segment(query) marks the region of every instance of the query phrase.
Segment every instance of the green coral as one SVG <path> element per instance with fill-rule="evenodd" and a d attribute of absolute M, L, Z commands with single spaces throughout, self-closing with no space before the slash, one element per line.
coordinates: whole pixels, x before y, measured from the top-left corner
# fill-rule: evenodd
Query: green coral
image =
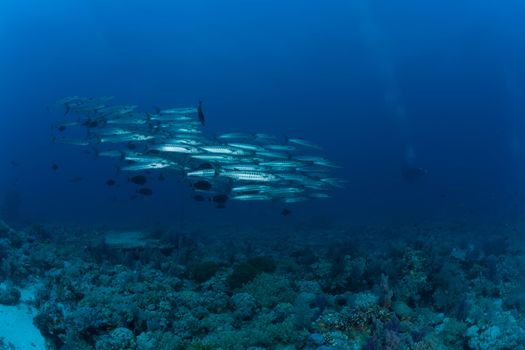
<path fill-rule="evenodd" d="M 212 278 L 220 269 L 220 265 L 216 262 L 212 261 L 208 261 L 200 263 L 193 265 L 190 269 L 190 275 L 196 282 L 201 283 L 205 282 Z"/>
<path fill-rule="evenodd" d="M 259 274 L 266 272 L 267 273 L 273 273 L 276 269 L 276 265 L 272 257 L 265 256 L 260 256 L 256 257 L 253 257 L 244 262 L 242 262 L 236 265 L 232 273 L 228 278 L 228 282 L 231 289 L 236 289 L 241 287 L 255 278 Z"/>
<path fill-rule="evenodd" d="M 253 280 L 243 286 L 242 290 L 252 295 L 259 304 L 263 307 L 269 308 L 273 307 L 279 303 L 292 303 L 295 299 L 297 294 L 293 290 L 289 279 L 279 275 L 271 275 L 267 273 L 262 273 L 254 278 Z"/>

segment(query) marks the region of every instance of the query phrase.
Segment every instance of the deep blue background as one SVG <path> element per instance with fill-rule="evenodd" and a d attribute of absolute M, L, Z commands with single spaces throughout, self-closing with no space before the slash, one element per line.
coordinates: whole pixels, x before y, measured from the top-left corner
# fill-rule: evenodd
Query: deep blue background
<path fill-rule="evenodd" d="M 103 183 L 114 174 L 114 164 L 84 155 L 79 147 L 50 144 L 50 123 L 63 117 L 60 112 L 48 113 L 45 107 L 62 96 L 115 96 L 117 102 L 137 104 L 144 108 L 194 105 L 201 98 L 205 103 L 207 135 L 233 131 L 256 131 L 304 137 L 324 146 L 327 157 L 344 166 L 336 174 L 349 180 L 347 189 L 334 191 L 334 199 L 293 206 L 292 223 L 314 218 L 354 222 L 442 220 L 515 222 L 524 218 L 525 122 L 525 24 L 525 3 L 492 0 L 310 1 L 234 1 L 58 0 L 47 2 L 34 0 L 3 0 L 0 7 L 0 195 L 14 188 L 21 196 L 20 215 L 22 219 L 41 221 L 111 223 L 169 223 L 199 219 L 217 222 L 281 222 L 280 205 L 244 203 L 236 204 L 222 211 L 191 201 L 187 189 L 174 177 L 156 187 L 155 197 L 133 201 L 127 199 L 135 189 L 120 177 L 120 188 L 108 189 Z M 417 164 L 428 169 L 428 175 L 416 184 L 405 183 L 400 174 L 401 163 L 411 152 Z M 81 175 L 85 181 L 73 185 L 67 179 Z M 60 165 L 58 173 L 49 169 L 54 162 Z M 19 167 L 9 164 L 15 159 Z"/>

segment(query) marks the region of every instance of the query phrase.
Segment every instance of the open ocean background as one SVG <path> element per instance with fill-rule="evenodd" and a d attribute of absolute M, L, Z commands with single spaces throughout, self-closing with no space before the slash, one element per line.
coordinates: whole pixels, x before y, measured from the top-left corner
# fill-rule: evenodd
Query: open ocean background
<path fill-rule="evenodd" d="M 3 0 L 0 7 L 0 195 L 7 194 L 5 206 L 11 206 L 12 221 L 130 225 L 170 224 L 195 221 L 215 223 L 228 222 L 255 225 L 280 224 L 284 221 L 316 220 L 347 223 L 436 222 L 440 221 L 514 223 L 524 220 L 525 122 L 525 27 L 525 4 L 521 2 L 428 0 L 377 1 L 137 1 Z M 114 95 L 117 103 L 136 104 L 148 111 L 154 107 L 193 106 L 202 98 L 208 123 L 203 132 L 210 137 L 220 132 L 249 131 L 303 137 L 323 146 L 327 157 L 342 166 L 335 174 L 348 180 L 347 188 L 334 191 L 331 199 L 292 205 L 293 215 L 286 219 L 279 215 L 282 206 L 269 203 L 229 203 L 227 210 L 216 210 L 213 206 L 192 201 L 188 188 L 174 176 L 154 186 L 154 196 L 130 201 L 135 188 L 122 177 L 118 188 L 109 188 L 103 183 L 115 175 L 114 162 L 94 159 L 75 146 L 50 144 L 51 123 L 62 118 L 61 111 L 48 112 L 46 107 L 61 97 L 72 95 L 96 97 Z M 404 182 L 400 168 L 407 159 L 429 172 L 415 183 Z M 77 175 L 84 179 L 79 184 L 67 181 Z M 54 162 L 61 167 L 56 173 L 50 169 Z"/>
<path fill-rule="evenodd" d="M 525 1 L 479 0 L 223 0 L 0 0 L 0 350 L 525 350 Z M 112 113 L 91 100 L 61 103 L 71 110 L 68 116 L 54 102 L 68 96 L 96 97 L 115 96 L 112 105 L 137 105 L 140 112 L 177 107 L 196 107 L 201 99 L 207 122 L 196 140 L 200 158 L 169 154 L 140 164 L 186 166 L 179 175 L 164 170 L 165 182 L 149 172 L 145 187 L 127 178 L 140 173 L 117 172 L 118 160 L 94 156 L 97 145 L 82 147 L 51 142 L 53 133 L 63 141 L 73 127 L 60 134 L 59 122 L 86 108 L 100 120 L 74 135 L 91 128 L 90 141 L 101 140 L 110 123 L 148 122 L 140 126 L 124 126 L 132 137 L 154 135 L 156 140 L 132 145 L 110 134 L 118 150 L 136 147 L 139 161 L 165 150 L 165 142 L 179 142 L 190 133 L 199 135 L 201 124 L 183 117 L 200 115 L 197 109 L 175 117 L 165 110 L 154 115 L 129 113 L 129 106 Z M 233 132 L 272 134 L 290 146 L 298 137 L 323 147 L 320 160 L 299 157 L 319 153 L 304 144 L 294 153 L 259 137 L 240 138 L 244 145 L 221 147 L 225 153 L 253 148 L 227 166 L 225 158 L 210 160 L 215 136 Z M 266 189 L 233 189 L 249 176 L 251 185 L 268 180 Z M 283 203 L 321 195 L 331 186 L 330 197 L 298 203 Z M 263 197 L 263 202 L 234 201 L 238 194 Z M 239 164 L 259 171 L 238 170 Z M 204 168 L 208 175 L 190 174 Z"/>

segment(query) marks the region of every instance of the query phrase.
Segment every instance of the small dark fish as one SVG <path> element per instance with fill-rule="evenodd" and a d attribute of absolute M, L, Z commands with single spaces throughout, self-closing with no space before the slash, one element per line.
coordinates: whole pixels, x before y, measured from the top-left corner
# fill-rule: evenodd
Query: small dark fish
<path fill-rule="evenodd" d="M 166 179 L 164 175 L 165 174 L 160 174 L 158 178 L 159 181 L 165 181 Z"/>
<path fill-rule="evenodd" d="M 69 179 L 70 184 L 71 183 L 78 183 L 82 181 L 83 179 L 82 177 L 76 176 Z"/>
<path fill-rule="evenodd" d="M 18 167 L 19 165 L 19 163 L 13 160 L 9 163 L 14 167 Z"/>
<path fill-rule="evenodd" d="M 82 124 L 82 125 L 87 127 L 88 128 L 95 128 L 99 125 L 98 121 L 89 119 Z"/>
<path fill-rule="evenodd" d="M 114 186 L 116 185 L 116 181 L 112 179 L 110 179 L 106 181 L 106 185 L 110 187 Z"/>
<path fill-rule="evenodd" d="M 224 203 L 221 203 L 217 204 L 216 208 L 218 209 L 222 209 L 226 208 L 225 204 Z"/>
<path fill-rule="evenodd" d="M 201 202 L 205 201 L 205 198 L 201 195 L 194 195 L 193 198 L 195 201 Z"/>
<path fill-rule="evenodd" d="M 202 101 L 199 101 L 198 106 L 198 117 L 201 124 L 202 125 L 204 126 L 205 124 L 205 117 L 202 108 Z"/>
<path fill-rule="evenodd" d="M 136 144 L 129 142 L 131 143 L 128 143 L 126 147 L 130 150 L 135 150 L 136 148 Z"/>
<path fill-rule="evenodd" d="M 66 130 L 66 126 L 65 125 L 61 125 L 57 127 L 58 131 L 62 132 Z"/>
<path fill-rule="evenodd" d="M 51 168 L 53 171 L 57 171 L 59 168 L 58 164 L 54 163 L 55 164 L 52 164 Z"/>
<path fill-rule="evenodd" d="M 147 181 L 147 177 L 143 175 L 137 175 L 135 176 L 131 177 L 127 180 L 137 185 L 144 185 Z"/>
<path fill-rule="evenodd" d="M 130 200 L 134 200 L 138 198 L 138 195 L 135 194 L 130 196 Z"/>
<path fill-rule="evenodd" d="M 293 212 L 289 209 L 285 208 L 281 211 L 281 215 L 286 216 L 290 215 Z"/>
<path fill-rule="evenodd" d="M 203 163 L 199 165 L 196 170 L 213 169 L 213 166 L 209 163 Z"/>
<path fill-rule="evenodd" d="M 216 195 L 212 198 L 213 202 L 220 204 L 223 204 L 227 202 L 229 198 L 227 195 L 223 194 L 218 194 L 220 195 Z"/>
<path fill-rule="evenodd" d="M 210 182 L 203 180 L 199 181 L 198 181 L 194 183 L 193 182 L 193 187 L 200 190 L 207 190 L 211 189 L 212 185 Z"/>
<path fill-rule="evenodd" d="M 402 167 L 401 172 L 402 176 L 406 182 L 410 183 L 414 183 L 427 174 L 429 172 L 425 169 L 420 167 L 404 164 Z"/>
<path fill-rule="evenodd" d="M 116 196 L 112 196 L 111 199 L 111 201 L 117 201 L 118 198 Z"/>
<path fill-rule="evenodd" d="M 153 195 L 153 190 L 149 188 L 143 187 L 145 188 L 140 188 L 137 192 L 142 195 L 145 196 L 149 196 Z"/>

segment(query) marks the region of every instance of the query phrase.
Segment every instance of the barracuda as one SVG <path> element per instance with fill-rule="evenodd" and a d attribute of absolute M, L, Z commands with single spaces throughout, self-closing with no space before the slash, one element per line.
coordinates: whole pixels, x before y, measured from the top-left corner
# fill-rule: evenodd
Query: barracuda
<path fill-rule="evenodd" d="M 120 168 L 120 170 L 125 171 L 134 171 L 151 170 L 162 169 L 167 168 L 172 166 L 176 166 L 176 164 L 171 162 L 164 161 L 162 162 L 146 163 L 134 165 L 130 165 L 126 166 Z"/>
<path fill-rule="evenodd" d="M 97 113 L 101 115 L 102 116 L 108 116 L 113 114 L 117 115 L 121 114 L 125 114 L 134 111 L 137 107 L 138 106 L 126 105 L 117 106 L 119 105 L 115 106 L 110 106 L 102 108 L 97 110 Z"/>
<path fill-rule="evenodd" d="M 265 150 L 264 147 L 256 145 L 240 143 L 228 143 L 229 146 L 240 149 L 250 151 L 263 151 Z"/>
<path fill-rule="evenodd" d="M 52 137 L 52 143 L 59 144 L 64 144 L 81 146 L 85 146 L 90 145 L 90 142 L 88 140 L 72 139 L 67 139 Z"/>
<path fill-rule="evenodd" d="M 291 138 L 287 140 L 289 143 L 293 143 L 301 146 L 315 149 L 319 150 L 323 149 L 321 147 L 310 142 L 306 140 L 298 138 Z"/>
<path fill-rule="evenodd" d="M 321 193 L 311 193 L 307 195 L 311 198 L 330 198 L 331 196 L 329 194 L 320 192 Z"/>
<path fill-rule="evenodd" d="M 234 187 L 232 188 L 232 192 L 242 194 L 240 193 L 253 192 L 261 192 L 273 188 L 267 185 L 246 185 L 244 186 L 240 186 Z"/>
<path fill-rule="evenodd" d="M 118 150 L 106 150 L 108 151 L 104 151 L 96 152 L 96 156 L 99 157 L 118 158 L 123 158 L 124 156 L 123 152 Z"/>
<path fill-rule="evenodd" d="M 296 169 L 297 171 L 305 173 L 310 173 L 327 172 L 329 171 L 328 167 L 324 167 L 319 165 L 314 165 L 301 166 Z"/>
<path fill-rule="evenodd" d="M 252 137 L 252 135 L 247 133 L 225 133 L 227 134 L 222 134 L 218 136 L 219 139 L 223 139 L 227 140 L 232 139 L 248 139 Z"/>
<path fill-rule="evenodd" d="M 219 173 L 221 177 L 222 176 L 228 177 L 240 181 L 264 182 L 270 182 L 277 181 L 278 177 L 272 174 L 268 173 L 259 172 L 241 171 L 224 171 Z"/>
<path fill-rule="evenodd" d="M 303 196 L 299 197 L 287 197 L 282 199 L 283 202 L 286 203 L 295 203 L 307 201 L 310 198 L 306 197 L 302 197 Z"/>
<path fill-rule="evenodd" d="M 179 133 L 193 134 L 197 134 L 201 133 L 201 131 L 197 129 L 187 128 L 176 128 L 172 131 Z"/>
<path fill-rule="evenodd" d="M 244 194 L 246 195 L 241 195 L 233 196 L 232 198 L 233 200 L 246 201 L 256 201 L 271 200 L 272 198 L 271 196 L 259 194 Z"/>
<path fill-rule="evenodd" d="M 139 163 L 160 163 L 164 161 L 165 161 L 165 159 L 160 157 L 150 156 L 146 156 L 139 154 L 136 154 L 132 155 L 124 155 L 124 160 Z"/>
<path fill-rule="evenodd" d="M 339 166 L 320 156 L 300 154 L 306 149 L 321 150 L 319 146 L 301 138 L 279 138 L 269 134 L 236 132 L 222 134 L 215 138 L 208 138 L 203 134 L 204 118 L 201 101 L 196 107 L 173 108 L 158 110 L 154 113 L 142 112 L 133 105 L 107 105 L 104 98 L 96 99 L 74 96 L 58 101 L 55 105 L 76 113 L 74 122 L 64 121 L 54 125 L 62 137 L 67 135 L 70 129 L 85 128 L 86 139 L 53 138 L 54 143 L 64 143 L 82 146 L 104 144 L 102 151 L 95 151 L 97 157 L 111 157 L 121 164 L 120 170 L 134 171 L 139 173 L 157 169 L 164 169 L 160 176 L 164 181 L 164 173 L 170 171 L 185 178 L 185 183 L 190 185 L 196 200 L 210 202 L 222 208 L 229 199 L 241 201 L 272 200 L 287 203 L 293 203 L 315 198 L 329 198 L 327 191 L 343 187 L 345 181 L 332 176 L 331 171 Z"/>
<path fill-rule="evenodd" d="M 215 169 L 200 169 L 202 170 L 191 171 L 186 173 L 187 176 L 190 177 L 214 177 L 218 174 L 217 173 Z"/>
<path fill-rule="evenodd" d="M 222 168 L 227 170 L 238 171 L 254 171 L 263 172 L 268 170 L 268 168 L 260 165 L 246 164 L 235 164 L 233 165 L 223 165 Z"/>
<path fill-rule="evenodd" d="M 313 163 L 316 162 L 322 162 L 326 161 L 326 159 L 322 157 L 316 156 L 304 156 L 298 155 L 293 157 L 295 158 L 293 159 L 299 160 L 305 162 L 309 162 Z"/>
<path fill-rule="evenodd" d="M 58 121 L 60 122 L 56 122 L 55 125 L 56 128 L 76 126 L 81 124 L 80 123 L 79 121 Z"/>
<path fill-rule="evenodd" d="M 145 119 L 131 118 L 124 118 L 120 119 L 110 119 L 106 121 L 107 124 L 118 125 L 145 125 L 149 122 Z"/>
<path fill-rule="evenodd" d="M 322 178 L 321 181 L 329 184 L 332 186 L 340 188 L 344 188 L 343 184 L 347 182 L 346 181 L 345 179 L 333 178 Z"/>
<path fill-rule="evenodd" d="M 145 141 L 152 140 L 156 137 L 152 136 L 145 135 L 139 134 L 130 134 L 128 135 L 110 136 L 104 137 L 100 137 L 98 140 L 99 143 L 113 143 L 134 142 L 140 142 Z"/>
<path fill-rule="evenodd" d="M 197 113 L 197 108 L 191 107 L 189 108 L 176 108 L 164 109 L 159 111 L 159 114 L 190 114 Z"/>
<path fill-rule="evenodd" d="M 180 122 L 189 121 L 193 120 L 193 118 L 185 115 L 173 114 L 164 114 L 157 115 L 149 114 L 148 116 L 150 120 L 158 121 L 171 122 Z"/>
<path fill-rule="evenodd" d="M 173 153 L 194 154 L 202 153 L 201 152 L 198 148 L 186 145 L 178 144 L 161 144 L 159 145 L 155 145 L 151 147 L 150 148 L 150 149 L 155 150 L 162 152 Z"/>
<path fill-rule="evenodd" d="M 111 136 L 128 135 L 134 133 L 131 131 L 118 128 L 107 128 L 109 129 L 104 129 L 98 130 L 94 133 L 97 135 L 102 136 Z"/>
<path fill-rule="evenodd" d="M 169 143 L 169 142 L 187 145 L 194 146 L 198 146 L 202 144 L 201 140 L 191 139 L 176 138 L 174 139 L 166 141 Z"/>
<path fill-rule="evenodd" d="M 281 151 L 292 151 L 296 150 L 296 147 L 291 145 L 267 145 L 263 147 L 268 150 Z"/>
<path fill-rule="evenodd" d="M 225 163 L 234 163 L 237 161 L 235 157 L 227 155 L 191 155 L 192 158 L 201 160 L 214 162 Z"/>
<path fill-rule="evenodd" d="M 261 192 L 272 196 L 273 197 L 280 197 L 289 195 L 293 195 L 304 192 L 305 190 L 301 188 L 290 187 L 286 188 L 271 188 L 263 191 Z"/>
<path fill-rule="evenodd" d="M 300 162 L 292 161 L 267 161 L 269 162 L 264 162 L 258 163 L 263 166 L 274 167 L 279 167 L 284 168 L 282 167 L 289 168 L 294 168 L 299 166 L 302 165 Z"/>
<path fill-rule="evenodd" d="M 290 157 L 286 154 L 274 152 L 264 151 L 257 151 L 256 154 L 257 155 L 268 158 L 287 159 Z"/>
<path fill-rule="evenodd" d="M 207 151 L 205 152 L 221 154 L 238 155 L 246 155 L 251 153 L 245 151 L 241 149 L 237 149 L 233 147 L 219 146 L 201 146 L 200 149 Z"/>
<path fill-rule="evenodd" d="M 255 135 L 255 139 L 259 141 L 272 141 L 276 139 L 276 136 L 262 133 L 256 133 Z"/>

